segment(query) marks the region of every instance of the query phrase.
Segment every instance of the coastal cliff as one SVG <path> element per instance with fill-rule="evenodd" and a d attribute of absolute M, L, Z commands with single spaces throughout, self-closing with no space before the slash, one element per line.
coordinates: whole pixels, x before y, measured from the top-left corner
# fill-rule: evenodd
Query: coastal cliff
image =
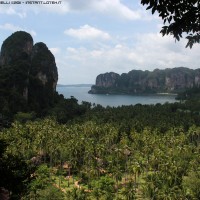
<path fill-rule="evenodd" d="M 96 79 L 96 84 L 91 87 L 89 93 L 94 94 L 100 93 L 111 94 L 134 94 L 157 93 L 161 93 L 165 92 L 170 93 L 174 93 L 181 92 L 185 90 L 200 86 L 200 69 L 195 70 L 182 67 L 178 67 L 180 68 L 175 68 L 162 70 L 156 69 L 152 71 L 133 70 L 127 73 L 124 73 L 120 75 L 116 73 L 112 72 L 98 75 Z"/>
<path fill-rule="evenodd" d="M 32 36 L 28 33 L 23 31 L 17 31 L 7 38 L 3 43 L 1 48 L 0 59 L 0 88 L 1 92 L 0 101 L 0 113 L 15 113 L 19 111 L 25 111 L 32 110 L 37 112 L 41 112 L 46 109 L 53 104 L 54 98 L 58 77 L 57 67 L 55 61 L 55 59 L 53 55 L 44 43 L 41 42 L 34 44 Z"/>

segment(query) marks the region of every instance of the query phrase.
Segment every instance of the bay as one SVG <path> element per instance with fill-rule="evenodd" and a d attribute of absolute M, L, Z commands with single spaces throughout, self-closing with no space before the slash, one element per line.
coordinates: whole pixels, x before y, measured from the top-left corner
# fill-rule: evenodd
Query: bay
<path fill-rule="evenodd" d="M 80 104 L 84 101 L 91 102 L 92 104 L 95 103 L 96 105 L 99 104 L 105 107 L 107 106 L 116 107 L 124 105 L 147 104 L 154 104 L 159 103 L 163 104 L 167 102 L 170 103 L 176 102 L 175 98 L 176 96 L 177 95 L 170 94 L 166 94 L 146 95 L 116 95 L 96 94 L 88 94 L 88 90 L 89 91 L 91 87 L 87 86 L 61 86 L 63 87 L 58 86 L 56 91 L 60 94 L 63 94 L 65 98 L 70 98 L 71 96 L 75 97 L 78 101 L 79 105 Z"/>

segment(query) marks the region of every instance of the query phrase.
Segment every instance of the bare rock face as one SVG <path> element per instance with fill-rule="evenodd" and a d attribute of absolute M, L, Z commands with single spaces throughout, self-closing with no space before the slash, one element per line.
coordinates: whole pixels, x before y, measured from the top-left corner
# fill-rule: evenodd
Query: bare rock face
<path fill-rule="evenodd" d="M 97 76 L 96 81 L 96 86 L 108 88 L 109 87 L 115 87 L 117 86 L 117 82 L 120 76 L 119 74 L 112 72 L 103 74 Z"/>
<path fill-rule="evenodd" d="M 200 87 L 200 69 L 196 69 L 198 70 L 195 70 L 195 72 L 194 85 L 196 85 L 198 87 Z"/>
<path fill-rule="evenodd" d="M 96 84 L 92 86 L 90 91 L 89 92 L 90 94 L 103 93 L 103 94 L 106 93 L 106 94 L 109 93 L 114 93 L 111 91 L 114 91 L 116 87 L 117 89 L 118 84 L 118 80 L 120 77 L 120 75 L 116 73 L 112 72 L 109 73 L 101 74 L 97 76 L 96 80 Z"/>
<path fill-rule="evenodd" d="M 30 73 L 34 76 L 36 76 L 41 82 L 43 86 L 47 86 L 51 88 L 55 91 L 58 79 L 58 74 L 54 56 L 53 55 L 44 43 L 40 42 L 41 43 L 36 43 L 33 48 L 31 55 L 31 69 Z"/>
<path fill-rule="evenodd" d="M 195 86 L 195 71 L 185 68 L 173 68 L 175 69 L 171 69 L 167 75 L 166 73 L 165 82 L 165 87 L 167 91 L 174 91 L 183 89 L 187 88 L 191 88 Z"/>
<path fill-rule="evenodd" d="M 32 36 L 30 34 L 23 31 L 19 31 L 14 33 L 5 40 L 1 48 L 0 57 L 0 91 L 1 89 L 0 103 L 8 105 L 8 111 L 14 112 L 21 111 L 28 109 L 39 111 L 48 107 L 52 105 L 58 79 L 58 74 L 54 56 L 53 55 L 44 43 L 41 42 L 34 45 Z M 0 104 L 0 114 L 2 109 Z"/>

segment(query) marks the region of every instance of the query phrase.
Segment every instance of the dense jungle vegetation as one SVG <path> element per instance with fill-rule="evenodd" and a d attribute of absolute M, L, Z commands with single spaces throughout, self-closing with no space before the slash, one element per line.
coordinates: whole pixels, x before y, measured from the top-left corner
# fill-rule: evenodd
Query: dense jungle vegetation
<path fill-rule="evenodd" d="M 23 70 L 16 73 L 15 63 L 12 68 L 8 62 L 5 68 L 1 67 L 0 82 L 0 133 L 0 199 L 8 199 L 8 195 L 13 200 L 133 200 L 137 199 L 146 200 L 200 200 L 200 113 L 199 88 L 194 88 L 179 95 L 180 99 L 187 99 L 183 102 L 170 104 L 143 105 L 139 104 L 132 106 L 123 106 L 116 108 L 109 107 L 105 108 L 99 105 L 92 105 L 86 101 L 79 105 L 74 97 L 66 99 L 56 94 L 52 102 L 52 91 L 48 90 L 42 98 L 37 93 L 37 101 L 26 103 L 22 97 L 26 84 L 27 73 Z M 151 10 L 153 15 L 157 10 L 165 25 L 161 30 L 162 35 L 172 34 L 178 40 L 182 37 L 182 33 L 187 33 L 188 45 L 190 48 L 195 43 L 199 43 L 199 3 L 195 1 L 171 1 L 142 0 L 141 3 Z M 17 65 L 22 69 L 28 66 L 26 62 L 28 57 L 22 52 L 17 50 L 20 36 L 17 40 L 16 52 L 10 51 L 10 43 L 13 51 L 13 39 L 4 43 L 9 48 L 0 51 L 5 53 L 8 49 L 9 54 L 5 54 L 9 61 L 15 54 L 20 61 Z M 34 83 L 30 88 L 44 88 L 41 84 Z M 20 82 L 19 87 L 16 87 L 16 82 Z M 30 36 L 26 38 L 32 42 Z M 42 115 L 37 115 L 42 110 Z M 169 24 L 165 24 L 167 20 Z"/>
<path fill-rule="evenodd" d="M 30 113 L 17 113 L 15 120 L 9 128 L 2 129 L 0 135 L 0 187 L 6 188 L 10 193 L 11 199 L 32 200 L 44 200 L 49 199 L 62 200 L 104 200 L 125 199 L 129 200 L 136 199 L 156 200 L 173 199 L 187 199 L 196 200 L 200 199 L 200 101 L 191 101 L 169 104 L 144 105 L 138 104 L 134 106 L 109 107 L 105 108 L 99 105 L 92 105 L 86 101 L 79 105 L 73 96 L 71 99 L 67 99 L 51 111 L 48 117 L 42 119 L 30 118 Z M 62 106 L 67 106 L 64 110 Z"/>

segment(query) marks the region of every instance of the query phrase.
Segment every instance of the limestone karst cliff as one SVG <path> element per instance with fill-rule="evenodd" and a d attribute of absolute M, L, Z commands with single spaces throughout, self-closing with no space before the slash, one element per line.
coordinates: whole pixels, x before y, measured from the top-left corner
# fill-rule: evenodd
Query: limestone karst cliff
<path fill-rule="evenodd" d="M 200 69 L 195 70 L 182 67 L 178 67 L 180 68 L 175 68 L 162 70 L 156 69 L 152 71 L 133 70 L 127 73 L 124 73 L 120 75 L 116 73 L 112 72 L 98 75 L 96 79 L 96 84 L 92 86 L 92 87 L 89 93 L 108 93 L 110 94 L 115 93 L 128 94 L 149 93 L 153 93 L 164 92 L 175 93 L 179 92 L 195 87 L 199 87 L 200 83 Z"/>
<path fill-rule="evenodd" d="M 1 48 L 0 61 L 0 65 L 1 67 L 6 66 L 13 64 L 14 64 L 18 61 L 24 60 L 28 60 L 30 57 L 29 57 L 32 51 L 33 45 L 33 40 L 32 36 L 28 33 L 21 31 L 17 31 L 7 38 L 3 43 Z"/>
<path fill-rule="evenodd" d="M 1 48 L 0 59 L 0 88 L 1 92 L 0 97 L 0 113 L 10 112 L 14 113 L 18 111 L 24 111 L 33 110 L 39 112 L 49 107 L 53 103 L 54 99 L 55 90 L 58 78 L 57 65 L 56 67 L 55 59 L 53 55 L 44 43 L 41 42 L 34 44 L 32 36 L 28 33 L 23 31 L 17 31 L 7 38 L 3 43 Z"/>

